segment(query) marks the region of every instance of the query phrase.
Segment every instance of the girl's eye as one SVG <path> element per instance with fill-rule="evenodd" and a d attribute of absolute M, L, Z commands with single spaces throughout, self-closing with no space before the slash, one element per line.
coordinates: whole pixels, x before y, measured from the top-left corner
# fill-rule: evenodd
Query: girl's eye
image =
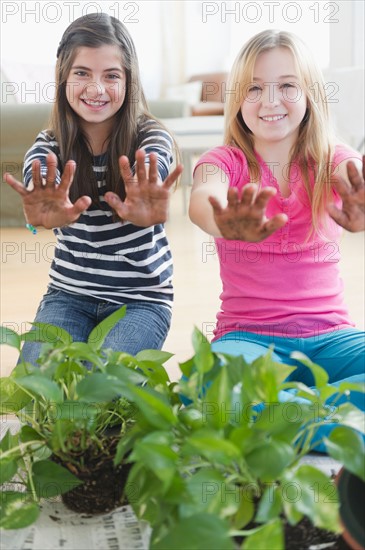
<path fill-rule="evenodd" d="M 83 77 L 88 75 L 87 74 L 85 71 L 82 71 L 78 70 L 80 71 L 75 71 L 74 75 L 75 74 L 77 76 Z"/>
<path fill-rule="evenodd" d="M 252 92 L 261 90 L 262 89 L 258 86 L 251 86 L 250 88 L 249 86 L 248 92 Z"/>
<path fill-rule="evenodd" d="M 295 86 L 294 84 L 288 83 L 284 83 L 283 85 L 282 83 L 282 88 L 294 88 Z"/>
<path fill-rule="evenodd" d="M 108 73 L 107 78 L 112 79 L 118 79 L 121 77 L 117 74 L 109 74 Z"/>

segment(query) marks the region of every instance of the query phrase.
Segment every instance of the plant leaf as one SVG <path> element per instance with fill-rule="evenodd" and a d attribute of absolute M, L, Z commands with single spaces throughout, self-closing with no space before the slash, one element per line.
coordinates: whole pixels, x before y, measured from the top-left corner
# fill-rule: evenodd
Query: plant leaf
<path fill-rule="evenodd" d="M 183 451 L 188 452 L 190 447 L 195 451 L 207 458 L 209 460 L 216 461 L 225 464 L 231 464 L 233 460 L 239 461 L 241 459 L 241 455 L 240 451 L 236 445 L 230 441 L 225 439 L 215 431 L 206 429 L 202 429 L 193 433 L 191 436 L 187 438 Z"/>
<path fill-rule="evenodd" d="M 249 467 L 256 477 L 258 477 L 261 481 L 266 482 L 274 481 L 292 461 L 295 456 L 295 451 L 293 447 L 284 441 L 272 440 L 255 449 L 245 456 L 245 459 Z"/>
<path fill-rule="evenodd" d="M 146 377 L 140 372 L 132 368 L 129 368 L 121 364 L 115 365 L 113 364 L 106 367 L 106 373 L 116 378 L 120 381 L 127 384 L 127 383 L 135 385 L 142 385 L 146 381 Z"/>
<path fill-rule="evenodd" d="M 257 513 L 255 517 L 255 521 L 261 523 L 266 523 L 276 518 L 281 514 L 282 510 L 282 505 L 280 488 L 273 484 L 269 484 L 265 490 L 259 502 Z"/>
<path fill-rule="evenodd" d="M 156 502 L 157 508 L 154 507 L 155 496 L 163 494 L 161 481 L 152 471 L 148 469 L 141 463 L 135 463 L 130 470 L 125 488 L 125 493 L 130 503 L 140 519 L 146 519 L 147 521 L 154 520 L 159 516 L 161 510 L 158 502 Z M 144 505 L 148 501 L 148 506 Z M 165 500 L 167 507 L 168 503 Z"/>
<path fill-rule="evenodd" d="M 6 482 L 11 480 L 16 473 L 18 468 L 17 465 L 15 457 L 2 457 L 0 453 L 0 485 L 1 485 Z"/>
<path fill-rule="evenodd" d="M 262 435 L 266 435 L 271 437 L 278 441 L 282 441 L 291 444 L 297 439 L 298 435 L 305 432 L 306 423 L 312 419 L 314 415 L 314 407 L 310 404 L 297 403 L 295 400 L 282 403 L 277 403 L 269 404 L 260 410 L 256 410 L 257 414 L 253 428 L 248 428 L 255 436 Z"/>
<path fill-rule="evenodd" d="M 153 385 L 151 386 L 154 387 L 160 383 L 163 384 L 170 382 L 168 374 L 163 365 L 150 361 L 140 361 L 138 364 L 138 368 L 143 372 L 149 385 Z"/>
<path fill-rule="evenodd" d="M 350 391 L 354 391 L 362 393 L 365 393 L 365 383 L 356 382 L 347 382 L 343 381 L 345 382 L 340 383 L 338 387 L 336 388 L 340 393 L 344 393 Z"/>
<path fill-rule="evenodd" d="M 182 363 L 179 363 L 179 367 L 181 371 L 186 378 L 189 378 L 192 373 L 194 370 L 194 359 L 193 357 L 188 360 Z"/>
<path fill-rule="evenodd" d="M 180 515 L 186 517 L 194 515 L 197 513 L 205 513 L 214 514 L 218 517 L 222 518 L 229 517 L 236 513 L 238 509 L 241 495 L 239 486 L 228 482 L 222 474 L 212 468 L 208 467 L 199 470 L 186 479 L 186 486 L 190 498 L 187 499 L 187 503 L 180 506 Z"/>
<path fill-rule="evenodd" d="M 197 353 L 198 353 L 202 345 L 207 346 L 210 348 L 210 344 L 206 337 L 203 334 L 197 327 L 194 327 L 193 331 L 192 340 L 193 348 L 196 354 Z"/>
<path fill-rule="evenodd" d="M 318 388 L 320 388 L 328 384 L 329 377 L 325 369 L 314 363 L 304 354 L 298 351 L 294 351 L 296 352 L 291 353 L 290 357 L 300 362 L 309 368 L 313 375 L 315 381 L 314 385 Z"/>
<path fill-rule="evenodd" d="M 239 407 L 232 408 L 232 393 L 233 387 L 228 375 L 228 369 L 222 368 L 216 378 L 206 392 L 204 399 L 203 407 L 205 407 L 205 411 L 208 411 L 209 406 L 211 413 L 209 414 L 205 413 L 205 418 L 208 424 L 218 429 L 221 428 L 230 422 L 232 418 L 232 412 L 234 413 L 241 412 Z M 239 423 L 239 414 L 238 419 L 236 418 L 236 423 Z M 233 415 L 237 418 L 237 413 Z"/>
<path fill-rule="evenodd" d="M 119 396 L 120 391 L 117 384 L 118 380 L 108 375 L 101 373 L 94 373 L 81 380 L 76 387 L 76 391 L 79 399 L 85 402 L 109 402 Z"/>
<path fill-rule="evenodd" d="M 51 324 L 47 323 L 36 322 L 32 322 L 31 324 L 36 328 L 24 333 L 20 336 L 21 340 L 31 342 L 38 342 L 49 343 L 53 344 L 57 342 L 61 342 L 65 344 L 69 344 L 72 342 L 72 338 L 70 334 L 65 330 L 61 328 Z"/>
<path fill-rule="evenodd" d="M 279 518 L 266 524 L 247 537 L 244 542 L 243 547 L 244 550 L 283 550 L 284 546 L 284 535 L 282 522 Z"/>
<path fill-rule="evenodd" d="M 149 361 L 161 364 L 163 364 L 172 357 L 175 355 L 165 351 L 150 349 L 146 349 L 148 350 L 143 350 L 137 353 L 135 357 L 138 361 Z"/>
<path fill-rule="evenodd" d="M 282 486 L 282 497 L 283 503 L 288 497 L 290 489 L 294 489 L 294 495 L 291 499 L 291 504 L 298 512 L 307 516 L 315 526 L 334 532 L 341 532 L 339 517 L 339 499 L 336 487 L 330 478 L 323 472 L 310 465 L 302 465 L 294 472 L 285 472 L 284 478 L 285 482 Z"/>
<path fill-rule="evenodd" d="M 50 498 L 67 492 L 84 482 L 80 480 L 68 470 L 60 465 L 50 460 L 42 460 L 34 463 L 32 467 L 33 481 L 38 498 Z"/>
<path fill-rule="evenodd" d="M 283 382 L 296 368 L 280 363 L 275 362 L 272 358 L 272 350 L 269 350 L 266 354 L 259 357 L 253 361 L 249 368 L 243 369 L 241 377 L 242 385 L 242 403 L 244 407 L 257 403 L 274 403 L 279 401 L 278 395 Z"/>
<path fill-rule="evenodd" d="M 128 398 L 133 401 L 141 412 L 148 423 L 156 428 L 163 430 L 169 429 L 177 423 L 177 418 L 173 411 L 172 405 L 169 402 L 164 396 L 151 388 L 147 387 L 142 388 L 129 385 L 129 389 L 130 393 Z"/>
<path fill-rule="evenodd" d="M 175 474 L 177 465 L 178 455 L 171 449 L 172 439 L 172 434 L 169 432 L 154 432 L 145 437 L 144 439 L 136 443 L 132 451 L 131 460 L 137 460 L 142 463 L 158 477 L 163 485 L 164 492 L 168 488 Z"/>
<path fill-rule="evenodd" d="M 193 346 L 195 351 L 194 362 L 196 368 L 199 373 L 203 374 L 211 370 L 214 364 L 214 356 L 211 350 L 211 345 L 203 334 L 195 326 L 193 333 Z"/>
<path fill-rule="evenodd" d="M 242 491 L 243 493 L 239 501 L 239 506 L 236 513 L 230 519 L 230 523 L 234 529 L 242 529 L 253 519 L 255 511 L 253 496 L 250 491 L 246 491 L 245 487 L 242 487 Z"/>
<path fill-rule="evenodd" d="M 58 403 L 62 402 L 63 397 L 61 388 L 54 382 L 40 375 L 32 375 L 34 374 L 21 378 L 16 378 L 16 383 L 22 388 L 28 389 L 33 393 L 53 402 Z"/>
<path fill-rule="evenodd" d="M 17 434 L 12 434 L 9 427 L 4 436 L 0 441 L 0 485 L 6 482 L 11 480 L 16 473 L 18 469 L 17 461 L 21 458 L 22 453 L 19 447 L 19 438 L 20 432 L 15 433 Z M 3 456 L 5 452 L 12 450 L 13 448 L 13 452 L 11 456 Z"/>
<path fill-rule="evenodd" d="M 350 427 L 358 431 L 363 434 L 365 434 L 365 416 L 364 412 L 359 409 L 351 403 L 347 402 L 339 405 L 335 410 L 333 415 L 331 415 L 331 420 L 339 424 Z"/>
<path fill-rule="evenodd" d="M 0 441 L 0 449 L 2 452 L 6 452 L 14 447 L 18 446 L 19 431 L 15 434 L 11 434 L 10 428 L 8 428 L 4 436 Z"/>
<path fill-rule="evenodd" d="M 25 407 L 31 400 L 31 396 L 23 390 L 9 377 L 5 377 L 0 379 L 0 401 L 1 403 L 0 414 L 8 414 L 15 413 L 19 411 Z"/>
<path fill-rule="evenodd" d="M 54 423 L 59 420 L 76 422 L 81 421 L 88 423 L 92 422 L 101 411 L 101 407 L 97 405 L 93 400 L 93 402 L 77 400 L 74 401 L 70 400 L 66 400 L 63 402 L 58 404 L 56 408 L 48 411 L 48 418 Z"/>
<path fill-rule="evenodd" d="M 19 438 L 22 443 L 25 443 L 31 441 L 44 441 L 44 437 L 40 435 L 37 431 L 30 426 L 26 425 L 23 425 L 19 433 Z"/>
<path fill-rule="evenodd" d="M 340 426 L 333 429 L 328 438 L 324 439 L 328 453 L 334 458 L 346 466 L 347 470 L 356 475 L 365 482 L 365 447 L 363 437 L 357 432 L 350 428 L 344 426 Z"/>
<path fill-rule="evenodd" d="M 21 343 L 21 339 L 19 335 L 11 329 L 4 326 L 0 326 L 0 345 L 7 345 L 11 347 L 13 347 L 20 351 Z"/>
<path fill-rule="evenodd" d="M 151 550 L 170 550 L 174 549 L 195 550 L 199 548 L 205 548 L 211 550 L 234 550 L 234 545 L 229 534 L 228 526 L 225 521 L 214 515 L 201 513 L 190 517 L 181 519 L 178 523 L 173 524 L 163 538 L 157 541 L 152 540 Z"/>
<path fill-rule="evenodd" d="M 82 342 L 74 342 L 64 350 L 62 350 L 65 357 L 71 358 L 78 362 L 83 361 L 87 361 L 96 366 L 101 367 L 103 366 L 103 362 L 100 356 L 98 355 L 97 350 L 93 349 L 88 343 Z"/>
<path fill-rule="evenodd" d="M 35 522 L 39 515 L 39 508 L 36 502 L 35 502 L 25 493 L 10 491 L 1 491 L 0 512 L 0 528 L 5 529 L 17 529 L 26 527 Z"/>
<path fill-rule="evenodd" d="M 90 333 L 88 339 L 88 344 L 97 350 L 100 350 L 104 342 L 107 335 L 126 314 L 127 307 L 125 305 L 107 317 L 96 326 Z"/>

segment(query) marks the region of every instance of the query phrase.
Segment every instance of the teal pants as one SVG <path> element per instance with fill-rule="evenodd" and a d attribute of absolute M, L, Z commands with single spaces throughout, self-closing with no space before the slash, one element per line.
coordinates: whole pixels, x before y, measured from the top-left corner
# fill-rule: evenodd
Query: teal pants
<path fill-rule="evenodd" d="M 288 377 L 288 381 L 300 381 L 310 387 L 314 387 L 314 380 L 312 374 L 308 368 L 290 357 L 292 351 L 300 351 L 327 371 L 329 378 L 329 383 L 337 386 L 344 381 L 353 382 L 365 382 L 365 333 L 355 328 L 338 330 L 308 338 L 287 338 L 264 335 L 243 331 L 230 332 L 212 343 L 212 351 L 225 353 L 233 355 L 242 355 L 247 362 L 251 362 L 260 356 L 266 353 L 270 345 L 274 345 L 273 359 L 278 362 L 297 366 L 296 370 Z M 316 445 L 315 449 L 320 452 L 326 452 L 325 445 L 320 441 L 338 424 L 331 423 L 319 428 L 314 441 Z M 351 390 L 349 400 L 361 410 L 365 410 L 365 394 Z M 283 402 L 294 397 L 287 392 L 283 392 Z M 341 404 L 340 400 L 335 404 Z"/>

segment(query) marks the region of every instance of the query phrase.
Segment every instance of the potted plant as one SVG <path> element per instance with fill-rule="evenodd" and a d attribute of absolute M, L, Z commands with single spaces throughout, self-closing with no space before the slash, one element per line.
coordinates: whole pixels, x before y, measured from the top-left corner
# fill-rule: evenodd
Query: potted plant
<path fill-rule="evenodd" d="M 39 503 L 42 498 L 51 498 L 61 494 L 65 504 L 75 511 L 93 513 L 106 512 L 120 505 L 129 466 L 121 462 L 114 466 L 115 453 L 118 443 L 128 432 L 136 420 L 136 408 L 123 396 L 125 387 L 144 384 L 153 387 L 159 383 L 161 366 L 172 354 L 148 349 L 134 356 L 102 348 L 107 332 L 126 314 L 124 306 L 103 321 L 92 331 L 87 342 L 73 342 L 71 336 L 65 331 L 53 326 L 35 323 L 32 331 L 20 335 L 4 327 L 0 327 L 0 341 L 21 350 L 22 341 L 28 340 L 43 342 L 38 367 L 21 360 L 8 377 L 0 378 L 1 415 L 16 415 L 20 422 L 20 429 L 15 435 L 8 430 L 0 443 L 0 484 L 7 484 L 1 495 L 2 516 L 0 526 L 9 529 L 27 526 L 35 521 L 39 513 Z"/>
<path fill-rule="evenodd" d="M 365 506 L 365 481 L 354 474 L 344 467 L 342 467 L 336 477 L 336 481 L 339 495 L 340 505 L 340 510 L 341 522 L 343 526 L 343 537 L 352 550 L 365 550 L 365 528 L 364 524 Z"/>
<path fill-rule="evenodd" d="M 190 360 L 180 365 L 184 377 L 178 385 L 165 378 L 157 388 L 128 385 L 128 399 L 134 403 L 141 416 L 118 445 L 114 464 L 126 459 L 133 466 L 128 476 L 127 497 L 137 516 L 152 525 L 151 549 L 233 549 L 239 545 L 246 550 L 301 548 L 297 540 L 286 543 L 285 528 L 303 524 L 330 533 L 328 541 L 341 531 L 338 493 L 333 479 L 318 468 L 301 462 L 302 457 L 315 448 L 316 433 L 319 427 L 334 421 L 339 425 L 325 439 L 328 453 L 343 463 L 351 474 L 364 481 L 364 445 L 361 433 L 364 428 L 364 414 L 346 399 L 349 390 L 365 391 L 362 386 L 343 383 L 337 388 L 329 384 L 327 372 L 298 352 L 293 356 L 308 367 L 314 375 L 316 390 L 299 383 L 285 381 L 295 367 L 276 363 L 270 352 L 248 365 L 242 358 L 213 353 L 207 340 L 196 329 L 193 339 L 195 354 Z M 326 402 L 330 396 L 334 402 L 330 408 Z M 177 403 L 177 395 L 184 403 Z"/>

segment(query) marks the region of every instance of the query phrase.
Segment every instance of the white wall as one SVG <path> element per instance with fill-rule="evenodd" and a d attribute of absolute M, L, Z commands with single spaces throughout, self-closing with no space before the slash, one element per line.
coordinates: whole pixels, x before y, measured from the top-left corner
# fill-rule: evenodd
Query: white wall
<path fill-rule="evenodd" d="M 102 11 L 118 17 L 128 28 L 136 44 L 144 88 L 149 99 L 166 96 L 166 87 L 184 83 L 192 74 L 224 70 L 228 71 L 239 49 L 249 37 L 266 28 L 278 28 L 291 31 L 301 36 L 315 52 L 329 82 L 336 82 L 338 89 L 330 106 L 344 139 L 356 147 L 364 134 L 363 121 L 364 7 L 363 0 L 299 0 L 295 1 L 277 0 L 208 2 L 180 0 L 159 1 L 155 0 L 129 1 L 100 0 L 96 2 L 86 0 L 10 1 L 2 0 L 1 5 L 1 48 L 3 81 L 1 86 L 2 102 L 7 103 L 15 101 L 30 103 L 53 101 L 55 53 L 63 32 L 70 22 L 83 14 Z"/>

